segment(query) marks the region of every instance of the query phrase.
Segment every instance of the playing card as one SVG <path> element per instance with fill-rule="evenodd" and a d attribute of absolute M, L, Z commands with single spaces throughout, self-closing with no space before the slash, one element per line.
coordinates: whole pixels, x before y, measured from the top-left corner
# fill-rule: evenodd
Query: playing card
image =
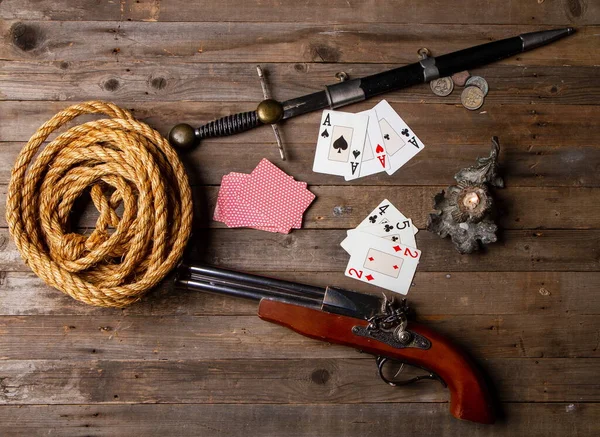
<path fill-rule="evenodd" d="M 396 222 L 389 222 L 377 224 L 349 230 L 347 233 L 348 237 L 341 243 L 342 248 L 351 254 L 356 249 L 351 245 L 352 241 L 357 241 L 351 237 L 360 232 L 372 235 L 392 241 L 409 247 L 416 248 L 416 241 L 411 219 L 407 219 Z"/>
<path fill-rule="evenodd" d="M 421 253 L 418 249 L 408 247 L 388 240 L 364 233 L 356 233 L 350 237 L 352 246 L 355 247 L 345 272 L 346 276 L 402 294 L 407 294 L 419 261 Z"/>
<path fill-rule="evenodd" d="M 244 189 L 239 195 L 241 204 L 245 204 L 263 218 L 256 221 L 255 225 L 262 226 L 272 226 L 278 228 L 288 229 L 299 225 L 298 220 L 303 214 L 315 197 L 312 193 L 299 184 L 291 177 L 264 158 L 253 171 L 248 179 Z"/>
<path fill-rule="evenodd" d="M 263 218 L 257 215 L 257 213 L 246 204 L 239 202 L 239 195 L 240 191 L 245 185 L 250 175 L 232 172 L 230 174 L 223 176 L 213 219 L 224 223 L 229 227 L 252 227 L 256 229 L 272 232 L 289 233 L 290 229 L 280 228 L 272 226 L 261 226 L 256 223 Z"/>
<path fill-rule="evenodd" d="M 327 110 L 323 112 L 313 167 L 313 172 L 345 176 L 349 179 L 356 179 L 359 175 L 368 121 L 368 116 L 335 111 Z"/>
<path fill-rule="evenodd" d="M 358 113 L 361 115 L 366 115 L 369 117 L 365 145 L 363 151 L 359 177 L 367 176 L 384 171 L 390 168 L 388 157 L 378 120 L 376 111 L 373 109 Z"/>
<path fill-rule="evenodd" d="M 424 148 L 423 144 L 420 140 L 412 131 L 404 121 L 394 110 L 385 99 L 383 100 L 373 108 L 376 111 L 381 131 L 390 163 L 390 168 L 385 171 L 389 174 L 392 174 L 401 167 Z"/>
<path fill-rule="evenodd" d="M 298 182 L 264 158 L 250 175 L 239 173 L 231 173 L 223 176 L 213 218 L 218 221 L 222 221 L 229 227 L 249 227 L 272 232 L 289 233 L 292 228 L 300 228 L 302 224 L 302 217 L 305 210 L 314 199 L 314 195 L 308 190 L 305 182 Z"/>
<path fill-rule="evenodd" d="M 361 230 L 376 225 L 384 225 L 388 224 L 394 226 L 405 221 L 409 221 L 413 234 L 417 234 L 418 230 L 412 223 L 412 221 L 405 216 L 388 200 L 384 199 L 376 208 L 372 210 L 359 225 L 354 229 Z M 350 241 L 347 236 L 340 244 L 349 254 L 353 250 L 350 245 Z M 416 240 L 414 241 L 406 236 L 404 244 L 416 248 Z M 351 230 L 346 233 L 350 235 Z"/>
<path fill-rule="evenodd" d="M 385 199 L 356 227 L 358 228 L 381 223 L 395 222 L 407 219 L 389 200 Z"/>

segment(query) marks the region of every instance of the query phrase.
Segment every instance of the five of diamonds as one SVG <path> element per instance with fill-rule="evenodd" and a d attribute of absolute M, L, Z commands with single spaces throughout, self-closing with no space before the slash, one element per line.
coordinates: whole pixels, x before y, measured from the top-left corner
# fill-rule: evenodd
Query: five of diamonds
<path fill-rule="evenodd" d="M 443 97 L 450 95 L 454 89 L 454 86 L 464 87 L 461 96 L 461 102 L 464 107 L 470 110 L 477 110 L 483 105 L 485 96 L 488 94 L 489 88 L 487 81 L 483 78 L 479 76 L 471 76 L 468 71 L 464 71 L 455 74 L 450 77 L 444 77 L 432 80 L 430 84 L 431 89 L 435 95 Z"/>

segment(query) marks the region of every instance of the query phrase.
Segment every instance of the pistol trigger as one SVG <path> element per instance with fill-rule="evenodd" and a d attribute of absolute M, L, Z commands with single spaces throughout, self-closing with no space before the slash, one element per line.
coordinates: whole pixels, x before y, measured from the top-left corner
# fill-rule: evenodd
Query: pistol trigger
<path fill-rule="evenodd" d="M 426 368 L 425 370 L 429 373 L 425 375 L 421 375 L 405 380 L 398 380 L 394 379 L 403 371 L 405 364 L 411 365 L 399 360 L 392 360 L 386 357 L 381 356 L 377 356 L 376 361 L 380 378 L 386 383 L 394 387 L 404 386 L 409 385 L 416 382 L 420 380 L 428 379 L 432 380 L 436 380 L 441 383 L 443 387 L 447 387 L 446 383 L 439 376 L 433 372 L 429 371 Z M 383 369 L 385 364 L 389 361 L 399 363 L 400 367 L 392 379 L 390 379 L 384 375 Z M 418 365 L 413 367 L 419 367 Z"/>

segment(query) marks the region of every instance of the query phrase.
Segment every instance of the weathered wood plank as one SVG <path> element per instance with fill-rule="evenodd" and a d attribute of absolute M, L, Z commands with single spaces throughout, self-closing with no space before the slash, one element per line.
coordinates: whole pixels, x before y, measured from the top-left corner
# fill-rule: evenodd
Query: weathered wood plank
<path fill-rule="evenodd" d="M 525 272 L 459 272 L 447 273 L 417 272 L 409 298 L 411 304 L 421 316 L 439 314 L 454 315 L 483 314 L 529 314 L 563 316 L 581 314 L 585 315 L 600 314 L 600 294 L 596 292 L 600 285 L 600 275 L 594 272 Z M 116 310 L 84 305 L 45 284 L 31 272 L 1 272 L 0 277 L 0 315 L 114 315 Z M 213 295 L 176 290 L 169 278 L 136 304 L 121 310 L 124 315 L 170 316 L 175 315 L 256 315 L 257 303 Z M 266 272 L 265 275 L 318 286 L 334 285 L 365 292 L 381 292 L 366 284 L 338 275 L 330 284 L 327 275 L 291 272 Z"/>
<path fill-rule="evenodd" d="M 349 404 L 327 405 L 259 405 L 218 404 L 208 405 L 126 405 L 28 406 L 0 406 L 0 431 L 5 431 L 16 437 L 30 437 L 52 433 L 66 437 L 86 435 L 113 437 L 139 437 L 173 435 L 182 436 L 238 436 L 255 435 L 279 437 L 324 436 L 367 437 L 402 434 L 417 437 L 456 435 L 467 435 L 473 437 L 496 437 L 522 435 L 533 437 L 562 437 L 566 435 L 592 436 L 600 433 L 600 427 L 597 418 L 600 413 L 600 405 L 593 403 L 556 403 L 502 404 L 503 416 L 495 425 L 482 425 L 454 419 L 448 411 L 448 405 L 444 403 L 408 403 L 366 404 L 356 405 Z"/>
<path fill-rule="evenodd" d="M 516 24 L 551 24 L 563 26 L 568 23 L 577 25 L 596 24 L 600 21 L 600 9 L 595 2 L 570 1 L 565 3 L 555 2 L 529 2 L 493 0 L 482 3 L 478 0 L 463 1 L 460 8 L 450 6 L 444 1 L 430 1 L 416 8 L 410 0 L 399 0 L 380 2 L 374 0 L 355 2 L 336 0 L 320 3 L 289 0 L 273 3 L 258 1 L 227 0 L 215 2 L 209 0 L 192 2 L 177 0 L 165 2 L 154 0 L 129 0 L 102 2 L 91 0 L 64 0 L 60 2 L 49 0 L 4 0 L 0 13 L 2 19 L 45 20 L 69 21 L 76 20 L 88 20 L 91 16 L 96 20 L 185 21 L 198 21 L 202 22 L 221 21 L 235 22 L 239 21 L 278 22 L 300 21 L 331 24 L 361 22 L 383 23 L 388 22 L 416 24 L 423 23 Z"/>
<path fill-rule="evenodd" d="M 244 101 L 259 102 L 263 98 L 253 65 L 233 63 L 199 64 L 185 62 L 125 61 L 117 62 L 84 61 L 80 62 L 52 61 L 0 61 L 0 96 L 5 100 L 59 100 L 78 101 L 96 99 L 130 101 L 218 101 Z M 471 71 L 486 78 L 491 91 L 486 98 L 485 110 L 490 103 L 515 104 L 549 103 L 570 104 L 597 104 L 600 94 L 596 85 L 600 79 L 600 69 L 596 67 L 557 67 L 535 66 L 525 67 L 494 65 Z M 339 64 L 297 63 L 293 64 L 271 64 L 263 66 L 268 73 L 274 97 L 283 100 L 319 91 L 327 84 L 335 82 L 334 75 L 342 68 Z M 384 95 L 389 102 L 400 102 L 460 104 L 460 88 L 448 97 L 436 97 L 426 84 Z M 393 64 L 345 64 L 342 69 L 352 77 L 362 77 L 397 67 Z"/>
<path fill-rule="evenodd" d="M 337 185 L 343 182 L 340 177 L 311 172 L 315 145 L 286 142 L 286 148 L 292 158 L 285 162 L 280 161 L 275 144 L 266 139 L 265 144 L 248 144 L 247 140 L 252 134 L 242 134 L 243 138 L 236 143 L 228 143 L 223 139 L 203 142 L 199 149 L 182 157 L 193 185 L 219 185 L 223 175 L 233 171 L 249 173 L 264 156 L 298 180 L 305 181 L 312 185 Z M 508 187 L 600 187 L 600 172 L 598 166 L 600 159 L 600 146 L 554 146 L 536 145 L 525 148 L 517 143 L 506 143 L 503 135 L 500 163 Z M 428 143 L 426 152 L 419 154 L 400 170 L 391 177 L 384 173 L 352 181 L 352 186 L 374 185 L 381 186 L 446 186 L 452 183 L 454 174 L 461 168 L 473 165 L 476 157 L 489 155 L 489 146 L 487 137 L 482 136 L 479 144 L 457 146 Z M 20 150 L 26 142 L 0 142 L 0 184 L 8 184 L 12 167 Z M 592 202 L 586 206 L 595 207 L 596 203 Z M 578 217 L 564 218 L 577 221 Z M 545 221 L 551 217 L 539 217 Z M 523 205 L 514 204 L 515 209 Z M 570 202 L 566 198 L 560 202 Z M 587 216 L 584 211 L 578 212 Z"/>
<path fill-rule="evenodd" d="M 199 360 L 226 359 L 357 358 L 358 351 L 348 348 L 324 343 L 309 339 L 280 326 L 267 323 L 254 316 L 174 316 L 170 317 L 140 316 L 122 316 L 118 310 L 114 316 L 39 316 L 0 316 L 0 360 L 51 360 L 59 357 L 64 360 L 88 360 L 92 359 L 115 360 Z M 527 357 L 532 358 L 553 357 L 566 358 L 584 357 L 599 358 L 598 333 L 600 329 L 600 317 L 583 315 L 561 317 L 521 314 L 517 315 L 476 315 L 468 316 L 450 315 L 424 316 L 420 320 L 464 346 L 476 357 L 495 358 Z"/>
<path fill-rule="evenodd" d="M 417 272 L 409 298 L 411 304 L 421 316 L 440 314 L 452 315 L 485 314 L 505 315 L 510 314 L 530 314 L 563 316 L 581 314 L 585 315 L 600 314 L 600 296 L 596 291 L 600 286 L 600 275 L 594 272 L 523 272 L 459 272 L 447 273 Z M 116 310 L 84 305 L 45 284 L 31 272 L 1 272 L 0 277 L 0 315 L 114 315 Z M 122 310 L 122 314 L 155 316 L 176 315 L 256 315 L 257 303 L 213 295 L 176 290 L 169 278 L 139 302 Z M 265 275 L 320 286 L 333 285 L 365 292 L 381 292 L 365 284 L 346 277 L 336 277 L 334 285 L 320 274 L 289 272 L 267 272 Z"/>
<path fill-rule="evenodd" d="M 493 245 L 485 252 L 462 256 L 456 252 L 450 241 L 426 232 L 417 233 L 417 244 L 423 253 L 420 259 L 419 271 L 427 272 L 444 270 L 448 272 L 527 271 L 598 271 L 600 251 L 600 230 L 565 231 L 549 230 L 542 231 L 504 231 L 500 242 Z M 248 229 L 212 229 L 210 233 L 198 231 L 192 241 L 192 256 L 215 265 L 221 265 L 244 271 L 289 271 L 291 266 L 298 271 L 310 272 L 339 271 L 337 278 L 341 278 L 349 257 L 339 244 L 346 236 L 345 230 L 296 230 L 288 235 L 267 233 Z M 28 271 L 6 229 L 0 229 L 0 271 Z M 329 280 L 336 279 L 330 276 Z"/>
<path fill-rule="evenodd" d="M 503 229 L 600 229 L 600 203 L 594 200 L 600 198 L 600 188 L 508 188 L 496 191 L 496 198 L 501 216 L 497 224 Z M 426 229 L 428 217 L 432 211 L 433 199 L 435 194 L 447 187 L 406 187 L 402 189 L 395 187 L 367 186 L 310 186 L 309 189 L 317 196 L 304 218 L 303 229 L 345 229 L 354 228 L 367 216 L 380 200 L 386 198 L 399 207 L 406 216 L 412 218 L 414 225 L 420 229 Z M 197 204 L 197 211 L 202 211 L 206 215 L 199 225 L 222 228 L 227 227 L 223 223 L 212 221 L 212 216 L 220 188 L 211 186 L 196 187 L 194 189 L 194 200 Z M 82 213 L 78 225 L 82 227 L 94 227 L 99 213 L 91 203 Z M 5 214 L 7 185 L 0 185 L 0 227 L 7 227 Z"/>
<path fill-rule="evenodd" d="M 425 46 L 438 55 L 499 39 L 516 36 L 521 33 L 546 29 L 554 26 L 505 25 L 501 26 L 444 24 L 440 25 L 424 24 L 416 26 L 412 24 L 372 23 L 329 25 L 296 22 L 290 23 L 263 22 L 259 23 L 240 23 L 224 22 L 199 24 L 186 22 L 170 23 L 114 21 L 24 21 L 7 20 L 0 23 L 0 33 L 6 37 L 0 43 L 0 60 L 49 60 L 53 61 L 102 60 L 115 62 L 126 59 L 184 59 L 189 62 L 223 62 L 229 59 L 239 62 L 322 62 L 415 63 L 415 51 Z M 589 48 L 597 45 L 598 26 L 581 27 L 576 34 L 545 48 L 529 51 L 501 62 L 507 65 L 599 65 L 600 53 Z"/>
<path fill-rule="evenodd" d="M 445 185 L 452 181 L 454 173 L 464 166 L 472 165 L 476 156 L 483 156 L 489 154 L 489 137 L 494 134 L 500 135 L 502 150 L 501 162 L 509 186 L 600 186 L 600 172 L 597 164 L 600 158 L 595 126 L 598 122 L 598 113 L 593 106 L 547 105 L 524 106 L 518 105 L 492 105 L 483 113 L 474 114 L 452 105 L 423 104 L 394 104 L 396 109 L 426 144 L 428 150 L 419 154 L 392 177 L 383 174 L 352 181 L 356 185 Z M 318 124 L 319 114 L 313 113 L 287 121 L 281 128 L 290 157 L 288 162 L 280 163 L 271 130 L 262 128 L 234 136 L 204 141 L 200 147 L 185 156 L 185 162 L 194 162 L 187 166 L 194 184 L 217 184 L 225 173 L 232 171 L 250 172 L 263 156 L 270 159 L 296 178 L 312 185 L 338 184 L 342 181 L 336 176 L 313 173 L 310 164 L 314 158 L 315 128 Z M 11 166 L 23 145 L 41 124 L 68 104 L 61 102 L 0 102 L 0 111 L 3 115 L 0 132 L 0 149 L 0 182 L 8 183 Z M 248 104 L 206 103 L 157 103 L 142 103 L 124 106 L 134 110 L 136 116 L 166 135 L 172 126 L 180 122 L 188 122 L 196 125 L 223 115 L 251 109 Z M 351 106 L 350 112 L 368 108 L 371 103 Z M 75 122 L 80 123 L 91 118 L 82 117 Z"/>
<path fill-rule="evenodd" d="M 599 117 L 596 106 L 550 105 L 488 105 L 482 113 L 468 111 L 457 105 L 434 104 L 426 105 L 411 103 L 394 103 L 394 107 L 430 149 L 440 146 L 439 152 L 452 153 L 457 151 L 448 150 L 450 145 L 485 145 L 484 150 L 489 149 L 489 139 L 494 133 L 505 139 L 504 145 L 511 148 L 519 145 L 523 152 L 529 146 L 536 153 L 539 146 L 569 147 L 597 145 L 595 127 Z M 139 102 L 132 105 L 116 101 L 126 108 L 133 109 L 136 117 L 166 135 L 173 125 L 182 122 L 198 125 L 229 114 L 254 109 L 254 103 L 200 102 Z M 23 102 L 5 101 L 0 103 L 0 111 L 3 115 L 3 122 L 0 128 L 0 140 L 5 142 L 12 141 L 27 141 L 39 126 L 55 114 L 70 104 L 65 102 Z M 320 113 L 314 112 L 285 121 L 282 125 L 283 135 L 313 152 L 318 132 Z M 223 148 L 226 144 L 244 144 L 269 143 L 263 150 L 271 151 L 274 141 L 272 132 L 266 128 L 259 128 L 239 135 L 204 141 L 203 145 L 216 142 Z M 348 107 L 348 112 L 356 112 L 373 107 L 374 101 L 359 103 Z M 93 117 L 82 117 L 75 119 L 75 125 Z"/>
<path fill-rule="evenodd" d="M 236 360 L 202 361 L 66 361 L 60 360 L 0 361 L 0 404 L 19 405 L 44 404 L 69 404 L 170 403 L 303 404 L 419 402 L 446 402 L 449 398 L 448 390 L 437 383 L 423 383 L 411 388 L 392 388 L 378 378 L 374 369 L 374 359 L 342 359 L 244 360 L 243 364 Z M 498 399 L 502 401 L 527 402 L 592 402 L 600 400 L 600 386 L 596 377 L 600 368 L 600 359 L 488 359 L 484 364 L 486 373 L 499 389 Z M 422 373 L 420 369 L 407 372 L 404 377 Z"/>

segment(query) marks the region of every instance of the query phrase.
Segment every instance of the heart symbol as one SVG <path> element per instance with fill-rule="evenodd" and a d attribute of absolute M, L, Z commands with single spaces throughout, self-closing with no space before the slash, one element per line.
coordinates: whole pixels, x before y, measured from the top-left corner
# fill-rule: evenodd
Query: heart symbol
<path fill-rule="evenodd" d="M 382 153 L 384 151 L 383 147 L 379 144 L 378 144 L 375 150 L 377 154 L 378 153 Z"/>
<path fill-rule="evenodd" d="M 355 150 L 352 152 L 355 158 L 357 158 L 360 154 L 361 152 L 357 150 Z"/>

